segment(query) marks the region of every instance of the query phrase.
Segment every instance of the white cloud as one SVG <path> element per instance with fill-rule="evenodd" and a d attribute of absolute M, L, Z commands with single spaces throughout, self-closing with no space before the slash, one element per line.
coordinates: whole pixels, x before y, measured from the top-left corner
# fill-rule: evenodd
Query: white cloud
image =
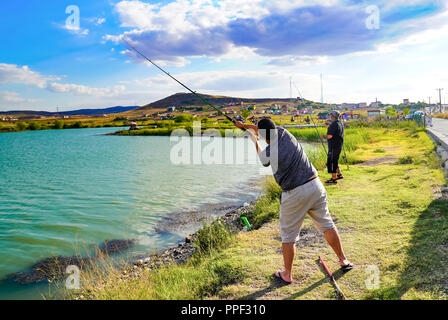
<path fill-rule="evenodd" d="M 399 19 L 395 17 L 400 6 L 406 8 L 422 5 L 429 6 L 426 0 L 380 0 L 376 2 L 382 13 L 390 13 L 389 23 L 385 23 L 377 33 L 365 31 L 365 8 L 369 5 L 369 1 L 337 0 L 225 0 L 218 1 L 204 0 L 178 0 L 167 3 L 159 3 L 131 0 L 119 2 L 114 6 L 123 27 L 132 28 L 119 35 L 105 35 L 103 40 L 118 43 L 124 37 L 152 58 L 176 65 L 182 65 L 178 57 L 188 58 L 202 56 L 210 57 L 219 62 L 222 59 L 238 59 L 250 52 L 251 56 L 271 57 L 272 64 L 297 66 L 324 63 L 320 56 L 335 56 L 356 53 L 388 52 L 404 33 L 414 34 L 440 24 L 434 23 L 434 14 L 430 14 L 427 9 L 424 14 L 405 15 Z M 442 2 L 438 1 L 430 8 L 436 12 L 444 11 Z M 316 60 L 304 58 L 289 58 L 286 56 L 317 56 Z M 394 39 L 392 44 L 385 43 L 384 39 Z"/>
<path fill-rule="evenodd" d="M 248 98 L 268 98 L 289 97 L 289 80 L 291 75 L 289 71 L 264 69 L 256 71 L 230 70 L 225 70 L 201 72 L 193 72 L 177 74 L 175 77 L 194 90 L 202 93 L 222 95 L 237 96 Z M 134 80 L 136 87 L 149 88 L 152 93 L 158 93 L 162 96 L 162 91 L 166 95 L 176 92 L 181 92 L 186 90 L 164 75 L 160 75 L 154 77 L 142 79 Z M 293 80 L 300 92 L 309 96 L 320 87 L 320 79 L 319 75 L 300 73 L 295 72 Z M 328 79 L 337 77 L 336 76 L 328 75 Z M 297 94 L 296 89 L 294 88 L 293 95 Z"/>
<path fill-rule="evenodd" d="M 7 102 L 23 102 L 27 100 L 23 98 L 16 92 L 12 91 L 11 91 L 0 91 L 0 100 Z"/>
<path fill-rule="evenodd" d="M 53 80 L 60 80 L 60 78 L 55 76 L 44 76 L 37 72 L 31 71 L 28 66 L 22 66 L 22 67 L 12 64 L 0 63 L 0 85 L 10 83 L 17 83 L 36 86 L 39 88 L 45 88 L 47 81 Z"/>
<path fill-rule="evenodd" d="M 95 23 L 96 25 L 100 25 L 106 22 L 106 19 L 104 18 L 97 18 Z"/>
<path fill-rule="evenodd" d="M 299 57 L 293 56 L 285 56 L 283 57 L 275 58 L 271 60 L 268 64 L 281 67 L 300 66 L 300 67 L 305 66 L 307 66 L 319 64 L 324 64 L 328 63 L 329 60 L 327 56 L 297 56 Z"/>
<path fill-rule="evenodd" d="M 396 52 L 400 51 L 403 47 L 412 46 L 417 46 L 426 45 L 440 41 L 444 41 L 444 39 L 448 38 L 448 11 L 444 10 L 439 13 L 429 17 L 412 19 L 402 23 L 401 27 L 406 28 L 409 32 L 391 41 L 387 40 L 374 45 L 374 50 L 370 50 L 351 53 L 351 55 L 358 56 L 376 54 L 382 54 Z M 385 4 L 388 8 L 389 6 L 410 5 L 415 5 L 426 2 L 422 0 L 407 1 L 395 0 Z"/>
<path fill-rule="evenodd" d="M 56 26 L 69 32 L 72 34 L 80 36 L 85 36 L 89 34 L 89 29 L 83 29 L 79 27 L 74 27 L 68 24 L 61 25 L 55 24 Z"/>
<path fill-rule="evenodd" d="M 34 86 L 41 89 L 45 89 L 55 93 L 71 93 L 77 95 L 81 95 L 96 96 L 100 97 L 108 95 L 113 96 L 121 93 L 125 91 L 126 87 L 122 85 L 118 85 L 111 88 L 96 88 L 75 84 L 65 84 L 56 82 L 62 78 L 55 76 L 46 76 L 32 70 L 27 66 L 19 66 L 10 64 L 0 63 L 0 85 L 7 84 L 18 84 Z M 2 97 L 4 101 L 19 102 L 21 98 L 15 92 L 7 91 L 2 91 Z"/>
<path fill-rule="evenodd" d="M 49 91 L 57 93 L 71 93 L 77 95 L 85 95 L 101 97 L 106 95 L 110 96 L 116 95 L 125 91 L 127 87 L 123 86 L 115 86 L 112 88 L 94 88 L 83 85 L 72 84 L 68 84 L 54 83 L 55 82 L 48 84 L 47 88 Z"/>

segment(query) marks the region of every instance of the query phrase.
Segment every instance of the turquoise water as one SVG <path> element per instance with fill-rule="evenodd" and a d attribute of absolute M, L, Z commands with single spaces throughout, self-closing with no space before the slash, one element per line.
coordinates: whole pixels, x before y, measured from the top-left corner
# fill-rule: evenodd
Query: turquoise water
<path fill-rule="evenodd" d="M 239 205 L 255 199 L 260 192 L 257 187 L 247 185 L 247 181 L 260 181 L 260 165 L 173 165 L 170 160 L 170 152 L 173 145 L 169 137 L 124 137 L 103 135 L 116 131 L 116 127 L 98 129 L 57 130 L 0 134 L 0 279 L 11 273 L 21 271 L 42 259 L 54 255 L 72 256 L 108 239 L 137 239 L 136 254 L 147 252 L 152 249 L 159 249 L 175 244 L 194 227 L 186 225 L 175 232 L 158 231 L 168 216 L 175 220 L 176 216 L 185 218 L 193 212 L 202 212 L 202 216 L 212 215 L 214 207 L 209 204 Z M 17 297 L 28 297 L 21 287 L 2 289 L 0 284 L 0 298 Z"/>

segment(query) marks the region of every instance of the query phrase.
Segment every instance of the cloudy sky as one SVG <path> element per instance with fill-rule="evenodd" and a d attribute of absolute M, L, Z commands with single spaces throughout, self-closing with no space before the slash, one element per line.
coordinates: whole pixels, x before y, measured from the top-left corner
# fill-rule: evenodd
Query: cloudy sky
<path fill-rule="evenodd" d="M 436 88 L 446 87 L 443 99 L 448 95 L 448 10 L 447 1 L 401 0 L 202 0 L 151 1 L 76 0 L 17 0 L 0 3 L 0 111 L 20 109 L 62 111 L 83 107 L 90 108 L 124 105 L 142 105 L 185 90 L 141 59 L 123 44 L 124 39 L 166 68 L 170 72 L 195 90 L 205 93 L 247 97 L 290 97 L 290 76 L 294 84 L 292 94 L 320 102 L 320 74 L 324 74 L 324 101 L 329 102 L 372 102 L 377 97 L 382 102 L 399 103 L 404 99 L 434 101 L 438 98 Z"/>

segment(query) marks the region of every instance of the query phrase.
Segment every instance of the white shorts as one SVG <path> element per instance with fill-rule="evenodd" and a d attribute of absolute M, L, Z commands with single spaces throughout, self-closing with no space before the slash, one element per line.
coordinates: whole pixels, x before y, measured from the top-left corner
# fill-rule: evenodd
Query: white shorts
<path fill-rule="evenodd" d="M 318 178 L 294 189 L 282 193 L 280 209 L 280 227 L 282 243 L 295 243 L 299 238 L 301 227 L 307 213 L 309 214 L 318 230 L 323 233 L 330 229 L 335 228 L 335 226 L 328 209 L 328 203 L 326 190 L 319 178 Z"/>

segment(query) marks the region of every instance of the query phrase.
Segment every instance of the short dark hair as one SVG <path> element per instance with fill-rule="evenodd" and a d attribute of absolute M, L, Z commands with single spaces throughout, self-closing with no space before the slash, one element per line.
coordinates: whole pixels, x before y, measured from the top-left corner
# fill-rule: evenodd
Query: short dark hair
<path fill-rule="evenodd" d="M 276 129 L 276 125 L 275 124 L 272 120 L 267 118 L 262 118 L 264 119 L 260 120 L 258 124 L 259 134 L 265 138 L 267 140 L 271 140 L 271 130 L 275 130 Z"/>

